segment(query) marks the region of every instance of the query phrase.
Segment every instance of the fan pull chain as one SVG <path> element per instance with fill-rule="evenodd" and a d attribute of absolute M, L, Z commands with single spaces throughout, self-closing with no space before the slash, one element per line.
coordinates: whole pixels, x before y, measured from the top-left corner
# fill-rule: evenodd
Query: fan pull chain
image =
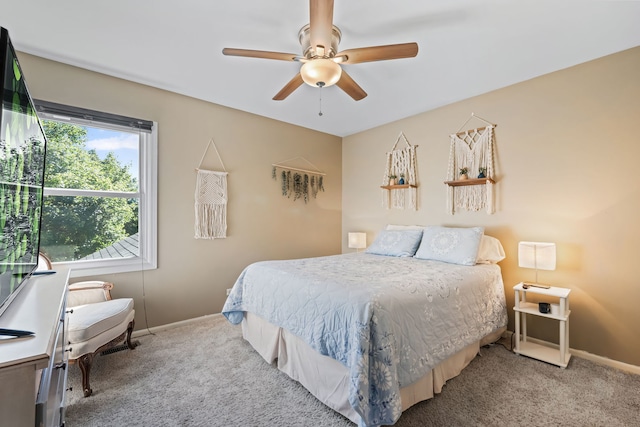
<path fill-rule="evenodd" d="M 325 84 L 323 83 L 325 82 L 318 82 L 317 85 L 320 89 L 319 94 L 319 111 L 318 115 L 321 116 L 323 116 L 322 109 L 322 89 Z"/>

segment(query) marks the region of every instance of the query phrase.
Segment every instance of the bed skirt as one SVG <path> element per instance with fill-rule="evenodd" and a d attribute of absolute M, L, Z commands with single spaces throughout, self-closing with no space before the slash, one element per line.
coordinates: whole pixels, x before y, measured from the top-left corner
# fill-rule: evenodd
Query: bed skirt
<path fill-rule="evenodd" d="M 339 362 L 327 356 L 321 355 L 300 339 L 286 330 L 276 326 L 252 313 L 245 313 L 242 323 L 243 336 L 269 364 L 277 360 L 277 367 L 293 379 L 299 382 L 312 394 L 322 402 L 358 425 L 361 418 L 351 406 L 348 399 L 349 393 L 349 373 L 347 368 Z M 478 353 L 481 346 L 497 341 L 506 329 L 506 326 L 488 335 L 481 340 L 468 346 L 448 358 L 416 382 L 400 389 L 403 411 L 417 403 L 432 398 L 441 391 L 446 381 L 458 375 Z"/>

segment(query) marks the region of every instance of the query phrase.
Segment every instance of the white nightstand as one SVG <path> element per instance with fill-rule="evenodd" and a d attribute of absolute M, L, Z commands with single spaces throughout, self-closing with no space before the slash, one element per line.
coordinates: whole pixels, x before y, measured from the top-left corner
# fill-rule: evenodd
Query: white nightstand
<path fill-rule="evenodd" d="M 569 299 L 570 289 L 555 287 L 547 289 L 529 286 L 526 290 L 522 282 L 514 286 L 515 296 L 515 353 L 538 359 L 564 368 L 568 365 L 571 355 L 569 351 Z M 531 342 L 527 340 L 527 314 L 559 320 L 559 348 L 557 349 Z M 542 300 L 551 303 L 551 313 L 540 313 L 538 303 L 526 302 L 528 293 L 554 298 L 550 301 L 548 297 Z"/>

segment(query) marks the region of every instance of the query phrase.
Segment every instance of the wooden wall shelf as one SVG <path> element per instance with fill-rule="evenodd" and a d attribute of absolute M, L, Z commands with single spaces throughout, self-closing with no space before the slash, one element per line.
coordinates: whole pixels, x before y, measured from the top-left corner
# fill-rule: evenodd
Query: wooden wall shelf
<path fill-rule="evenodd" d="M 447 181 L 443 182 L 447 185 L 452 186 L 459 186 L 480 185 L 488 183 L 486 182 L 495 183 L 494 179 L 489 178 L 473 178 L 475 179 L 470 179 L 450 181 Z"/>
<path fill-rule="evenodd" d="M 416 188 L 417 188 L 417 185 L 405 184 L 400 185 L 396 184 L 397 185 L 391 185 L 381 186 L 382 189 L 392 190 L 397 189 Z"/>

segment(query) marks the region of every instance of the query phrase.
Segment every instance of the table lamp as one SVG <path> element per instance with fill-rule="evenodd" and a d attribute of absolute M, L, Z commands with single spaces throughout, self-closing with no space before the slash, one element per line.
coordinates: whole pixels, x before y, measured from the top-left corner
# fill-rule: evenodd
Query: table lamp
<path fill-rule="evenodd" d="M 362 249 L 366 248 L 366 233 L 362 232 L 348 232 L 348 248 L 355 248 L 358 253 L 358 249 Z"/>
<path fill-rule="evenodd" d="M 556 247 L 555 243 L 539 242 L 519 242 L 518 251 L 518 257 L 519 267 L 535 269 L 535 283 L 525 283 L 524 285 L 539 287 L 544 288 L 550 288 L 546 285 L 542 285 L 538 283 L 538 269 L 545 270 L 555 270 L 556 266 Z"/>

